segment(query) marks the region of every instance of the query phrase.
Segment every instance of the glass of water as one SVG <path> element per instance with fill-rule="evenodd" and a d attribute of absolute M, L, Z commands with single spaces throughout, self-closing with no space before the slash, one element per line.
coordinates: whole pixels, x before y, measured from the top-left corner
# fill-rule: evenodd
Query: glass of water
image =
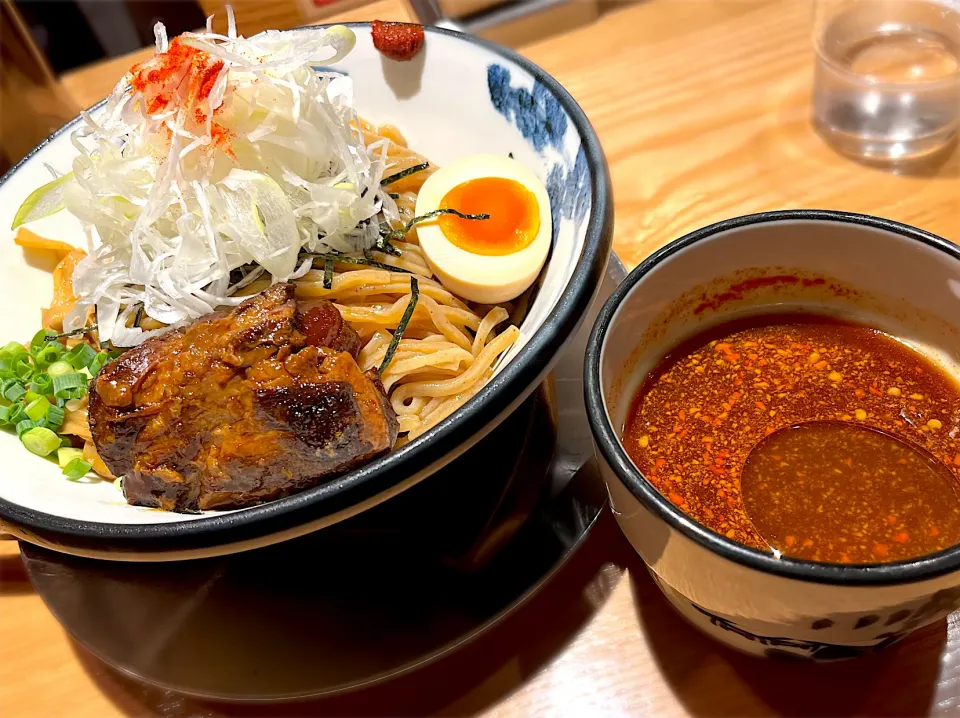
<path fill-rule="evenodd" d="M 814 88 L 813 119 L 818 130 L 832 146 L 845 154 L 871 161 L 898 163 L 930 156 L 948 147 L 955 138 L 960 120 L 960 0 L 815 0 L 814 42 L 817 58 Z"/>

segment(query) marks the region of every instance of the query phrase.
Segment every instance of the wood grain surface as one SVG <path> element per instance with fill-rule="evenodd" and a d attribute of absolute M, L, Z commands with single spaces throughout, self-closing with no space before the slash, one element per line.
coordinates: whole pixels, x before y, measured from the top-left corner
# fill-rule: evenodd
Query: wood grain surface
<path fill-rule="evenodd" d="M 924 628 L 885 652 L 839 665 L 804 665 L 744 657 L 719 646 L 684 623 L 667 605 L 607 514 L 603 516 L 578 552 L 532 602 L 480 640 L 408 678 L 334 700 L 281 707 L 227 707 L 196 703 L 138 685 L 108 669 L 71 642 L 29 586 L 11 541 L 0 545 L 0 716 L 240 715 L 408 715 L 573 716 L 960 715 L 960 616 Z M 936 164 L 901 175 L 841 159 L 816 136 L 809 123 L 812 68 L 809 7 L 807 0 L 649 0 L 643 4 L 615 7 L 593 24 L 520 50 L 560 80 L 583 106 L 600 135 L 613 175 L 616 212 L 615 248 L 629 266 L 681 234 L 726 217 L 775 208 L 818 207 L 871 213 L 910 223 L 957 241 L 960 236 L 960 182 L 957 153 Z"/>

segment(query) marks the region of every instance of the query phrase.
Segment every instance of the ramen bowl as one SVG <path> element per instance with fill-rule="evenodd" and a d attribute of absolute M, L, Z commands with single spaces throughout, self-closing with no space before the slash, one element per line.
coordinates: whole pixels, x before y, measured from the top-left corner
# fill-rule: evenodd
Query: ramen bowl
<path fill-rule="evenodd" d="M 551 200 L 553 230 L 550 254 L 520 323 L 521 337 L 497 365 L 495 375 L 467 404 L 424 435 L 356 470 L 297 494 L 252 508 L 187 515 L 129 506 L 111 482 L 75 483 L 65 480 L 57 466 L 24 450 L 14 434 L 0 433 L 0 449 L 6 466 L 0 477 L 0 530 L 52 549 L 93 557 L 128 560 L 170 560 L 231 553 L 289 539 L 327 526 L 390 498 L 438 470 L 471 447 L 516 408 L 546 376 L 562 347 L 574 334 L 601 281 L 610 250 L 612 223 L 609 177 L 599 143 L 585 115 L 568 93 L 540 68 L 514 53 L 482 39 L 429 27 L 422 50 L 408 63 L 385 58 L 373 47 L 369 24 L 352 24 L 357 46 L 341 63 L 317 70 L 344 74 L 352 80 L 354 108 L 369 121 L 398 127 L 411 147 L 442 167 L 462 156 L 478 153 L 512 155 L 542 180 Z M 27 341 L 39 329 L 40 311 L 51 299 L 50 267 L 32 266 L 6 229 L 0 263 L 0 297 L 8 308 L 0 325 L 7 340 Z M 34 189 L 49 180 L 46 164 L 61 172 L 69 169 L 76 152 L 70 138 L 79 118 L 52 135 L 0 180 L 0 227 L 10 227 L 17 207 Z M 39 222 L 35 230 L 49 237 L 84 242 L 79 224 L 63 211 Z M 103 102 L 91 110 L 95 118 Z"/>
<path fill-rule="evenodd" d="M 827 211 L 803 210 L 765 213 L 731 219 L 691 233 L 662 248 L 637 267 L 606 302 L 590 335 L 585 368 L 586 404 L 596 450 L 618 524 L 671 604 L 689 621 L 718 640 L 748 653 L 816 661 L 846 658 L 877 650 L 960 607 L 960 548 L 953 547 L 914 559 L 882 564 L 834 564 L 795 559 L 747 547 L 701 525 L 668 500 L 631 461 L 620 438 L 638 388 L 673 347 L 710 327 L 737 318 L 785 311 L 824 314 L 879 328 L 918 350 L 954 378 L 960 376 L 954 357 L 960 356 L 960 249 L 943 239 L 911 227 L 874 217 Z"/>

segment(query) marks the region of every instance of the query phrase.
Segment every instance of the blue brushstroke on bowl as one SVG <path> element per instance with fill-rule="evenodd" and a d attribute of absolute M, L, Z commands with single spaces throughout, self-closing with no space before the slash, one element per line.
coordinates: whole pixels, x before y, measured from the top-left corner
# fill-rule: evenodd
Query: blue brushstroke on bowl
<path fill-rule="evenodd" d="M 548 148 L 552 148 L 563 156 L 564 142 L 568 127 L 568 118 L 559 102 L 541 82 L 535 80 L 532 90 L 511 85 L 511 71 L 504 66 L 493 63 L 487 67 L 488 87 L 491 101 L 495 109 L 518 129 L 522 135 L 542 157 Z M 581 223 L 586 217 L 590 208 L 589 173 L 585 151 L 581 143 L 571 168 L 558 162 L 549 169 L 545 185 L 550 199 L 553 227 L 555 233 L 562 218 Z"/>
<path fill-rule="evenodd" d="M 511 86 L 511 72 L 505 67 L 498 64 L 490 64 L 487 69 L 488 86 L 491 100 L 495 108 L 518 128 L 526 139 L 531 142 L 538 152 L 542 152 L 548 145 L 562 151 L 564 138 L 567 130 L 567 117 L 558 101 L 542 83 L 535 82 L 532 92 L 522 87 L 515 88 Z"/>

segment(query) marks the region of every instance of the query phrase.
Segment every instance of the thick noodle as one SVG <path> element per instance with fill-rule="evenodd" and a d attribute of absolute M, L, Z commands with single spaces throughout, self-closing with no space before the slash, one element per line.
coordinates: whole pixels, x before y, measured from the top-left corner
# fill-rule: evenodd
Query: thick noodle
<path fill-rule="evenodd" d="M 400 430 L 412 439 L 439 423 L 474 396 L 492 375 L 496 363 L 519 337 L 519 330 L 511 325 L 498 334 L 496 328 L 508 319 L 509 313 L 503 306 L 473 307 L 451 293 L 435 280 L 419 246 L 415 227 L 400 241 L 393 242 L 400 256 L 373 251 L 375 261 L 415 274 L 419 285 L 419 300 L 394 355 L 381 377 L 400 422 Z M 313 270 L 298 281 L 298 295 L 304 298 L 325 298 L 334 302 L 346 320 L 365 342 L 358 359 L 362 370 L 376 369 L 382 362 L 394 333 L 411 299 L 410 274 L 337 263 L 331 289 L 323 288 L 323 271 Z M 361 120 L 367 146 L 384 147 L 389 163 L 385 177 L 428 161 L 410 149 L 397 129 L 387 125 L 377 128 Z M 397 195 L 395 199 L 400 216 L 405 222 L 414 216 L 416 193 L 433 170 L 432 166 L 388 185 L 388 191 Z"/>

